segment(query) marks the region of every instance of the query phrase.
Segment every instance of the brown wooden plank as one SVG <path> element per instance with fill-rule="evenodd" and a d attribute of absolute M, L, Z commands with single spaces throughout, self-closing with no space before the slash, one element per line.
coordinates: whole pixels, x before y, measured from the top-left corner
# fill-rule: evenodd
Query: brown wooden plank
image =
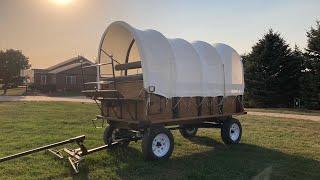
<path fill-rule="evenodd" d="M 118 71 L 122 70 L 135 69 L 141 68 L 141 61 L 135 61 L 137 62 L 132 62 L 128 63 L 120 64 L 115 65 L 115 70 Z"/>
<path fill-rule="evenodd" d="M 202 116 L 186 117 L 182 118 L 168 119 L 158 120 L 155 122 L 150 122 L 153 124 L 167 124 L 165 123 L 176 124 L 183 123 L 184 121 L 193 120 L 206 119 L 210 118 L 214 118 L 230 116 L 234 116 L 248 114 L 245 112 L 242 112 L 238 113 L 229 113 L 213 115 Z"/>

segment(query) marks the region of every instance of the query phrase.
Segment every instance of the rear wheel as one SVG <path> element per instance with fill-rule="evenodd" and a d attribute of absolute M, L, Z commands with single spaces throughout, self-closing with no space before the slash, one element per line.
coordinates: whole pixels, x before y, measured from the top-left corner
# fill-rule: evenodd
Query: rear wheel
<path fill-rule="evenodd" d="M 115 128 L 111 125 L 107 127 L 106 128 L 104 132 L 103 137 L 104 143 L 110 145 L 114 142 L 116 142 L 125 138 L 128 138 L 129 134 L 128 130 L 124 129 Z M 130 141 L 122 141 L 118 143 L 120 144 L 119 145 L 123 147 L 127 147 L 129 145 Z"/>
<path fill-rule="evenodd" d="M 221 134 L 222 140 L 223 140 L 225 144 L 238 144 L 241 138 L 242 132 L 242 128 L 240 123 L 237 119 L 231 118 L 227 118 L 229 119 L 224 120 L 223 124 L 221 128 Z"/>
<path fill-rule="evenodd" d="M 150 128 L 150 130 L 144 134 L 144 136 L 142 140 L 142 153 L 145 160 L 153 160 L 168 159 L 171 155 L 173 151 L 174 147 L 174 141 L 172 133 L 167 129 L 163 127 L 158 127 L 160 128 Z"/>
<path fill-rule="evenodd" d="M 191 138 L 195 136 L 197 132 L 198 128 L 191 125 L 181 125 L 179 130 L 181 135 L 185 138 Z"/>

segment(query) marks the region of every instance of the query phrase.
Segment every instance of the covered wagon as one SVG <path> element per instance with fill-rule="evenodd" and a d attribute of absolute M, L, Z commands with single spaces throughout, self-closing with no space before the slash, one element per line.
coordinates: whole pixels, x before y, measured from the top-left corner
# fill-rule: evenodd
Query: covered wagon
<path fill-rule="evenodd" d="M 111 144 L 118 141 L 123 146 L 127 146 L 131 139 L 142 139 L 142 151 L 144 158 L 149 160 L 169 158 L 174 147 L 174 140 L 170 130 L 179 129 L 184 138 L 190 138 L 196 135 L 198 128 L 220 128 L 222 139 L 226 144 L 235 144 L 240 141 L 242 130 L 240 122 L 232 116 L 245 114 L 242 102 L 242 97 L 244 90 L 243 66 L 239 54 L 232 48 L 225 44 L 211 44 L 201 41 L 189 42 L 182 39 L 169 39 L 156 30 L 139 30 L 124 22 L 114 22 L 107 28 L 102 37 L 99 48 L 98 61 L 98 82 L 88 82 L 84 84 L 97 84 L 95 89 L 84 90 L 83 93 L 100 103 L 97 103 L 101 111 L 95 120 L 106 120 L 109 125 L 105 130 L 103 137 L 105 144 Z"/>

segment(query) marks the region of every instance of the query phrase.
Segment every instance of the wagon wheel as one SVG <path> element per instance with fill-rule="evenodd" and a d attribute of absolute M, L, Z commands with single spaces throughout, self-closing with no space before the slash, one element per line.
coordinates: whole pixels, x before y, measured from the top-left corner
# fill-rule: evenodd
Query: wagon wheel
<path fill-rule="evenodd" d="M 194 126 L 190 125 L 181 125 L 179 130 L 181 135 L 185 138 L 191 138 L 195 136 L 197 132 L 198 128 Z"/>
<path fill-rule="evenodd" d="M 242 132 L 242 127 L 239 121 L 240 120 L 238 120 L 234 118 L 229 118 L 225 120 L 224 119 L 221 129 L 221 134 L 222 140 L 223 140 L 225 144 L 238 144 L 241 138 Z"/>
<path fill-rule="evenodd" d="M 144 136 L 142 140 L 142 153 L 145 160 L 155 160 L 168 159 L 171 155 L 173 151 L 174 147 L 174 139 L 172 133 L 167 129 L 163 127 L 159 127 L 157 128 L 151 128 L 148 132 L 144 134 Z"/>
<path fill-rule="evenodd" d="M 104 132 L 103 137 L 104 143 L 110 145 L 111 143 L 119 141 L 125 138 L 128 138 L 130 134 L 128 130 L 124 129 L 122 129 L 116 128 L 111 125 L 107 127 L 106 128 Z M 119 145 L 122 147 L 127 147 L 129 145 L 130 141 L 129 140 L 127 141 L 123 141 L 119 142 Z"/>

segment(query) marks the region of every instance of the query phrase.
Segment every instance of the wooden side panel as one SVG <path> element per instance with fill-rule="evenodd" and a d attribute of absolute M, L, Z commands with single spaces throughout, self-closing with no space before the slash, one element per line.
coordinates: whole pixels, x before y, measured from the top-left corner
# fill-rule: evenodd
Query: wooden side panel
<path fill-rule="evenodd" d="M 177 99 L 178 105 L 173 104 L 173 100 L 168 100 L 166 106 L 160 103 L 161 99 L 159 96 L 151 95 L 151 106 L 149 116 L 150 121 L 153 122 L 162 121 L 168 119 L 168 121 L 173 118 L 172 109 L 177 106 L 179 110 L 178 115 L 179 118 L 185 118 L 198 116 L 199 112 L 201 115 L 199 116 L 217 115 L 221 114 L 221 110 L 225 114 L 229 114 L 243 112 L 243 108 L 241 107 L 239 108 L 239 102 L 236 97 L 231 96 L 223 98 L 215 97 L 204 98 L 200 97 L 185 97 Z M 162 109 L 162 111 L 159 110 Z"/>
<path fill-rule="evenodd" d="M 144 92 L 143 89 L 143 83 L 142 79 L 137 81 L 127 81 L 117 82 L 116 85 L 116 90 L 122 95 L 125 100 L 110 102 L 112 101 L 108 101 L 108 103 L 104 104 L 104 113 L 108 116 L 117 118 L 122 119 L 128 119 L 129 121 L 133 120 L 137 121 L 138 120 L 144 120 L 145 114 L 144 110 L 145 110 Z M 103 85 L 101 89 L 110 90 L 114 89 L 113 84 L 108 84 L 110 85 Z M 140 101 L 135 101 L 135 100 L 139 100 Z"/>
<path fill-rule="evenodd" d="M 143 81 L 141 80 L 137 80 L 139 81 L 129 81 L 117 82 L 116 85 L 116 90 L 118 91 L 122 94 L 124 98 L 131 99 L 144 99 L 143 86 Z M 102 88 L 103 89 L 109 90 L 114 89 L 113 84 L 108 84 L 110 85 L 103 85 Z"/>
<path fill-rule="evenodd" d="M 149 119 L 151 122 L 159 120 L 167 119 L 171 119 L 172 117 L 172 101 L 171 99 L 167 99 L 163 97 L 156 95 L 152 94 L 150 98 L 151 100 L 150 108 L 148 114 L 149 112 Z"/>
<path fill-rule="evenodd" d="M 227 114 L 238 113 L 244 110 L 238 98 L 232 96 L 223 98 L 215 97 L 188 97 L 178 98 L 174 101 L 171 99 L 167 99 L 158 95 L 151 94 L 150 108 L 148 110 L 148 118 L 151 123 L 162 122 L 167 120 L 172 121 L 174 113 L 172 108 L 178 108 L 179 110 L 176 117 L 183 118 L 197 117 L 198 115 L 203 116 L 217 115 L 221 114 L 222 109 L 223 114 Z M 144 96 L 146 95 L 143 88 L 143 80 L 136 80 L 134 81 L 124 81 L 116 83 L 116 89 L 121 93 L 125 100 L 120 101 L 112 104 L 108 103 L 103 106 L 105 114 L 111 117 L 122 119 L 126 119 L 130 124 L 130 121 L 143 121 L 147 120 L 146 115 L 147 98 Z M 113 89 L 113 84 L 109 84 L 111 85 L 103 86 L 104 89 Z M 179 104 L 175 104 L 176 101 Z M 134 101 L 139 100 L 141 101 Z"/>
<path fill-rule="evenodd" d="M 143 101 L 123 101 L 120 103 L 116 102 L 110 103 L 112 102 L 105 102 L 104 106 L 103 104 L 103 109 L 106 116 L 121 119 L 126 119 L 129 121 L 138 121 L 143 120 L 145 115 L 144 110 L 144 106 L 145 106 Z"/>
<path fill-rule="evenodd" d="M 144 97 L 143 81 L 139 80 L 141 81 L 134 81 L 120 82 L 116 84 L 116 89 L 125 97 L 123 98 L 134 99 L 143 99 Z"/>
<path fill-rule="evenodd" d="M 213 105 L 212 110 L 213 108 L 213 114 L 219 114 L 220 113 L 220 109 L 219 106 L 220 102 L 219 97 L 214 97 L 213 100 L 212 107 Z"/>
<path fill-rule="evenodd" d="M 198 98 L 192 97 L 183 97 L 185 98 L 180 98 L 179 107 L 179 117 L 189 117 L 198 116 L 198 109 L 200 106 L 198 101 L 200 101 L 196 99 Z"/>
<path fill-rule="evenodd" d="M 232 96 L 228 96 L 230 97 L 225 97 L 223 101 L 223 113 L 235 113 L 236 111 L 236 97 Z"/>
<path fill-rule="evenodd" d="M 206 97 L 203 101 L 201 105 L 201 115 L 213 115 L 213 105 L 214 101 L 213 103 L 214 98 L 210 97 Z"/>

